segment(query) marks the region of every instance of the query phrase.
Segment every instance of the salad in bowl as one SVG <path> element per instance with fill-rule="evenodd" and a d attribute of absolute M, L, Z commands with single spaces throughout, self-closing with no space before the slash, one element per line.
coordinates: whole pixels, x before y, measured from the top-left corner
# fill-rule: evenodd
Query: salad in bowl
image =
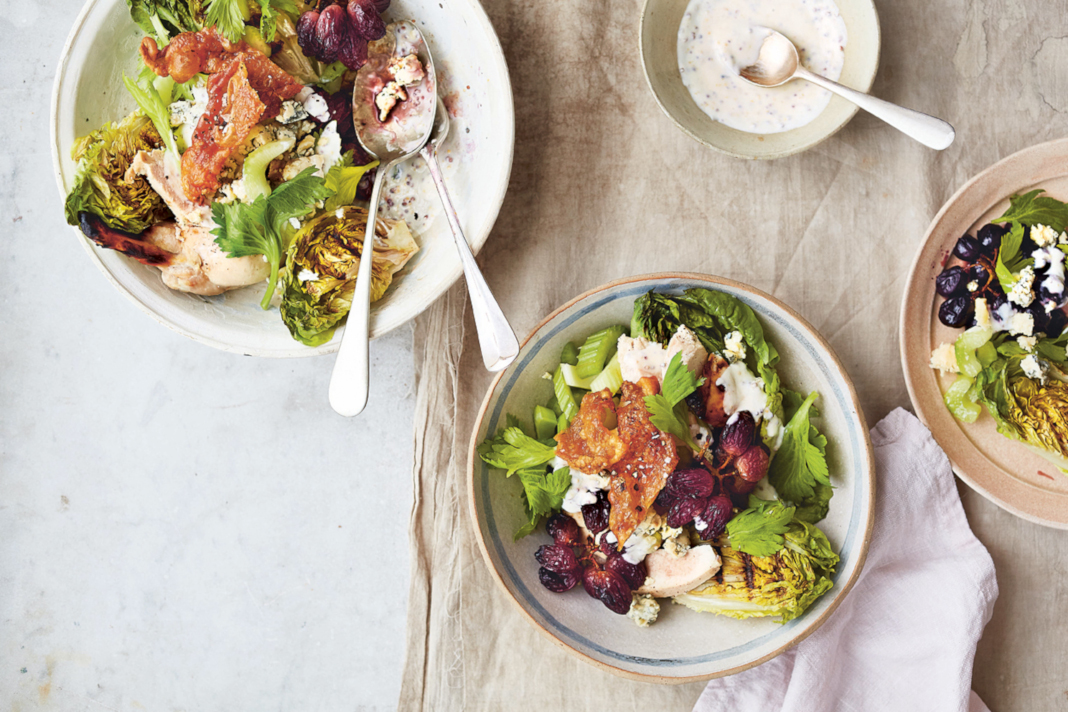
<path fill-rule="evenodd" d="M 738 297 L 721 290 L 693 286 L 676 295 L 651 288 L 634 299 L 629 323 L 615 323 L 561 344 L 558 360 L 543 372 L 544 396 L 509 410 L 503 426 L 479 443 L 476 454 L 491 468 L 520 481 L 525 515 L 512 537 L 538 536 L 539 544 L 528 561 L 542 587 L 559 595 L 579 588 L 611 610 L 645 628 L 657 620 L 663 598 L 697 611 L 744 619 L 769 617 L 784 623 L 796 619 L 833 587 L 839 556 L 818 524 L 828 515 L 835 491 L 829 448 L 820 428 L 819 392 L 795 392 L 779 375 L 780 356 L 753 309 Z"/>

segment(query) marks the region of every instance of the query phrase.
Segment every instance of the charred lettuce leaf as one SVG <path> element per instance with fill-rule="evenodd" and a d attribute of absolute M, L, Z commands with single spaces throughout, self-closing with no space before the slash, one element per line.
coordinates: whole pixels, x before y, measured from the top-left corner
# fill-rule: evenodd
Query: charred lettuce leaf
<path fill-rule="evenodd" d="M 363 252 L 363 242 L 368 213 L 363 207 L 347 206 L 332 212 L 325 212 L 303 225 L 288 248 L 286 263 L 282 276 L 284 290 L 280 314 L 294 338 L 309 346 L 317 346 L 329 341 L 337 327 L 351 307 L 356 277 Z M 379 219 L 376 225 L 373 250 L 371 302 L 379 300 L 391 284 L 393 276 L 418 250 L 418 246 L 404 222 Z"/>
<path fill-rule="evenodd" d="M 151 151 L 161 147 L 164 142 L 150 119 L 140 112 L 135 112 L 117 124 L 110 123 L 77 141 L 72 150 L 72 158 L 79 163 L 74 184 L 65 201 L 65 214 L 68 224 L 79 226 L 79 214 L 84 212 L 99 216 L 109 227 L 131 233 L 140 233 L 152 225 L 172 218 L 172 214 L 162 199 L 143 177 L 126 175 L 135 155 L 140 151 Z"/>
<path fill-rule="evenodd" d="M 832 575 L 839 561 L 826 536 L 816 527 L 795 517 L 786 527 L 782 535 L 783 544 L 774 554 L 767 556 L 751 556 L 726 545 L 719 547 L 722 564 L 721 572 L 708 582 L 689 592 L 675 597 L 674 601 L 697 611 L 717 613 L 739 619 L 778 616 L 781 623 L 785 623 L 800 616 L 822 595 L 833 587 Z"/>

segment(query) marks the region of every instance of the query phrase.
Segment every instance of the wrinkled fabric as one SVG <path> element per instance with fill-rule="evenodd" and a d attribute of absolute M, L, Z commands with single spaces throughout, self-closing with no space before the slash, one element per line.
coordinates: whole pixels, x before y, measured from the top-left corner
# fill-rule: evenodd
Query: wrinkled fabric
<path fill-rule="evenodd" d="M 869 423 L 909 403 L 898 355 L 898 309 L 913 256 L 938 208 L 976 172 L 1020 149 L 1068 134 L 1068 84 L 1062 81 L 1068 53 L 1068 15 L 1055 3 L 1025 3 L 1020 0 L 947 0 L 934 10 L 921 0 L 876 0 L 882 31 L 880 68 L 872 90 L 878 96 L 946 119 L 957 128 L 957 142 L 943 153 L 929 150 L 861 111 L 835 136 L 802 154 L 769 162 L 744 161 L 719 154 L 688 138 L 661 112 L 645 82 L 638 52 L 639 0 L 588 0 L 550 4 L 483 0 L 508 59 L 516 109 L 516 144 L 509 190 L 496 225 L 478 258 L 487 280 L 521 339 L 552 310 L 584 291 L 618 278 L 663 270 L 713 274 L 746 282 L 785 301 L 826 337 L 853 379 Z M 416 321 L 418 378 L 415 481 L 423 493 L 412 522 L 412 576 L 407 657 L 400 707 L 405 710 L 676 710 L 692 708 L 705 685 L 665 687 L 622 680 L 577 660 L 535 631 L 500 590 L 480 557 L 470 519 L 465 476 L 469 436 L 492 375 L 484 371 L 471 317 L 464 318 L 462 287 L 457 287 Z M 1017 669 L 1010 677 L 1016 700 L 1048 700 L 1063 693 L 1052 683 L 1031 692 Z M 997 510 L 984 516 L 989 532 L 1017 526 Z M 1061 679 L 1055 660 L 1047 659 L 1035 679 Z M 1024 550 L 1035 540 L 1024 522 L 1014 545 Z M 1006 541 L 1001 561 L 1014 561 L 1015 551 Z M 1017 616 L 1013 630 L 1036 624 Z M 1022 656 L 1028 644 L 1018 641 L 1014 658 Z M 1060 610 L 1052 597 L 1043 611 Z M 986 690 L 999 686 L 991 673 Z"/>
<path fill-rule="evenodd" d="M 795 648 L 764 664 L 731 677 L 710 681 L 693 712 L 898 712 L 990 712 L 971 690 L 973 663 L 977 643 L 992 613 L 998 591 L 993 560 L 967 523 L 948 460 L 926 428 L 911 414 L 898 408 L 872 429 L 877 484 L 875 524 L 865 566 L 855 586 L 826 623 Z"/>

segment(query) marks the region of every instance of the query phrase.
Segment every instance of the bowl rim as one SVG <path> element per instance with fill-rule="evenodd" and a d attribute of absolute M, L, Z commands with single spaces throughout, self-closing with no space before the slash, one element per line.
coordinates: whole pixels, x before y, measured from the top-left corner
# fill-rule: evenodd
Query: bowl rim
<path fill-rule="evenodd" d="M 265 358 L 300 358 L 329 354 L 338 351 L 345 326 L 341 324 L 331 341 L 317 347 L 308 347 L 294 340 L 292 347 L 282 350 L 266 350 L 231 343 L 193 332 L 171 321 L 137 298 L 105 265 L 98 248 L 75 226 L 69 226 L 78 236 L 81 244 L 91 260 L 113 286 L 130 302 L 154 321 L 193 341 L 229 353 Z M 508 119 L 497 128 L 509 132 L 507 164 L 500 183 L 487 202 L 493 206 L 485 235 L 469 237 L 469 245 L 476 256 L 490 237 L 506 196 L 514 163 L 515 135 L 514 93 L 504 50 L 484 8 L 478 0 L 470 3 L 475 20 L 487 34 L 498 70 L 504 79 L 503 108 Z M 66 85 L 67 72 L 74 44 L 79 37 L 90 14 L 97 6 L 107 2 L 119 4 L 122 0 L 86 0 L 65 40 L 53 80 L 49 113 L 49 139 L 53 172 L 62 202 L 66 200 L 67 192 L 63 173 L 59 133 L 59 103 L 61 92 Z M 380 327 L 372 309 L 369 339 L 381 337 L 406 324 L 422 313 L 456 283 L 464 271 L 458 260 L 450 274 L 441 281 L 439 290 L 414 304 L 412 313 Z"/>
<path fill-rule="evenodd" d="M 839 132 L 849 123 L 860 109 L 855 103 L 839 124 L 832 128 L 823 135 L 806 144 L 776 153 L 763 155 L 753 155 L 733 150 L 711 143 L 693 132 L 680 122 L 667 106 L 656 89 L 651 76 L 650 63 L 645 54 L 643 40 L 648 9 L 651 4 L 662 0 L 643 0 L 639 17 L 638 38 L 639 55 L 643 73 L 647 85 L 661 111 L 685 134 L 699 143 L 718 152 L 732 157 L 750 160 L 773 160 L 797 154 L 819 145 Z M 870 75 L 858 90 L 864 93 L 869 93 L 877 75 L 881 59 L 881 25 L 879 16 L 874 0 L 867 0 L 875 26 L 875 61 Z M 818 120 L 818 115 L 813 121 Z"/>
<path fill-rule="evenodd" d="M 484 562 L 499 587 L 533 627 L 557 646 L 600 669 L 631 680 L 661 684 L 683 684 L 733 675 L 768 661 L 796 645 L 820 628 L 837 608 L 852 588 L 863 570 L 869 548 L 875 517 L 876 486 L 874 453 L 868 426 L 853 383 L 839 358 L 824 337 L 796 311 L 771 295 L 747 284 L 714 275 L 683 272 L 659 272 L 620 278 L 591 289 L 573 298 L 554 310 L 537 324 L 521 342 L 520 351 L 551 321 L 580 302 L 599 293 L 627 284 L 668 280 L 689 280 L 703 282 L 713 288 L 723 286 L 747 292 L 770 302 L 781 309 L 830 354 L 832 366 L 844 382 L 847 394 L 855 406 L 867 468 L 870 497 L 865 515 L 866 523 L 856 557 L 857 564 L 830 604 L 809 627 L 774 650 L 753 661 L 716 672 L 682 677 L 648 674 L 623 669 L 597 659 L 569 645 L 546 629 L 530 614 L 513 594 L 494 565 L 480 527 L 475 495 L 475 464 L 477 460 L 478 435 L 498 385 L 512 369 L 506 369 L 497 374 L 488 388 L 473 425 L 468 452 L 466 483 L 470 521 Z"/>

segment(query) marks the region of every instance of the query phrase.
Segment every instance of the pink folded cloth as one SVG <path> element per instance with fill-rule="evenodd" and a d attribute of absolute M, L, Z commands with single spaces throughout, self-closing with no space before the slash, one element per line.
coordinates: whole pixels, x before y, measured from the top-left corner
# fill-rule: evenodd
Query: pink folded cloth
<path fill-rule="evenodd" d="M 877 473 L 876 519 L 867 561 L 853 589 L 823 626 L 795 648 L 756 668 L 709 683 L 694 708 L 695 712 L 816 712 L 831 711 L 882 712 L 990 712 L 971 687 L 975 647 L 991 614 L 998 591 L 993 562 L 984 545 L 973 535 L 964 514 L 948 460 L 928 431 L 911 413 L 897 408 L 871 430 Z"/>

